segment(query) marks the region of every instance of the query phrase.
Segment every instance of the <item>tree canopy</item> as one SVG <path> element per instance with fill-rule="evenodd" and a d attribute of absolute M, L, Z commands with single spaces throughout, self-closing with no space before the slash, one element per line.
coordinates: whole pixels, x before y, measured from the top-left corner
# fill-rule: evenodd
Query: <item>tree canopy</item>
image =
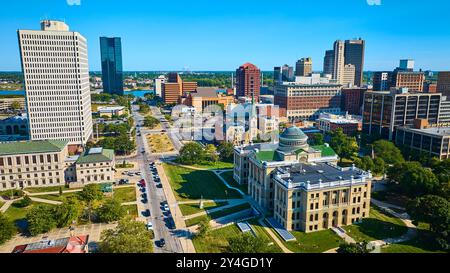
<path fill-rule="evenodd" d="M 8 219 L 1 211 L 0 214 L 0 245 L 4 243 L 13 237 L 16 232 L 16 228 L 13 222 Z"/>
<path fill-rule="evenodd" d="M 243 233 L 235 237 L 230 238 L 228 241 L 229 244 L 228 249 L 230 253 L 266 253 L 268 246 L 268 241 L 262 237 L 258 236 L 254 236 L 253 234 L 249 233 Z"/>
<path fill-rule="evenodd" d="M 399 148 L 396 147 L 395 144 L 389 141 L 383 140 L 378 140 L 373 143 L 373 147 L 376 157 L 383 159 L 385 163 L 390 164 L 399 164 L 405 162 L 405 160 Z"/>
<path fill-rule="evenodd" d="M 118 201 L 114 199 L 109 199 L 97 210 L 97 214 L 98 216 L 100 221 L 104 223 L 108 223 L 120 220 L 126 213 L 125 209 L 124 208 L 119 201 Z"/>
<path fill-rule="evenodd" d="M 54 208 L 47 205 L 36 205 L 30 209 L 26 215 L 26 219 L 28 224 L 28 230 L 33 237 L 39 234 L 45 233 L 57 227 L 57 223 L 55 219 L 54 212 Z"/>
<path fill-rule="evenodd" d="M 106 230 L 102 232 L 101 237 L 100 248 L 100 252 L 105 253 L 153 253 L 153 244 L 151 234 L 146 228 L 144 223 L 140 222 L 134 221 L 127 217 L 120 221 L 118 225 L 115 229 Z"/>
<path fill-rule="evenodd" d="M 205 153 L 203 148 L 199 143 L 195 142 L 190 142 L 185 145 L 180 151 L 179 159 L 180 163 L 185 164 L 196 164 L 201 162 L 204 158 Z"/>
<path fill-rule="evenodd" d="M 356 138 L 352 137 L 350 137 L 344 134 L 342 128 L 339 128 L 335 131 L 330 133 L 331 138 L 330 145 L 334 150 L 341 158 L 341 161 L 343 158 L 350 159 L 358 152 L 358 145 L 356 141 Z"/>

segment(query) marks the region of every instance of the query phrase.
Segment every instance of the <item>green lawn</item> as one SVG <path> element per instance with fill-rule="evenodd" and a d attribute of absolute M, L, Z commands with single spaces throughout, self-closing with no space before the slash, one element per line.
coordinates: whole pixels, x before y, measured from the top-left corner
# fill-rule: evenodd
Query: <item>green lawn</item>
<path fill-rule="evenodd" d="M 68 186 L 51 186 L 52 187 L 47 187 L 29 188 L 25 188 L 25 192 L 26 191 L 30 193 L 36 193 L 53 192 L 59 192 L 60 188 L 62 187 L 63 191 L 69 189 Z"/>
<path fill-rule="evenodd" d="M 191 204 L 183 204 L 179 205 L 179 207 L 183 215 L 186 216 L 194 214 L 201 212 L 205 211 L 203 210 L 218 208 L 224 206 L 228 204 L 228 202 L 218 202 L 220 203 L 212 202 L 205 202 L 203 205 L 204 208 L 200 210 L 199 203 Z"/>
<path fill-rule="evenodd" d="M 237 191 L 228 189 L 220 179 L 211 171 L 194 170 L 173 165 L 164 164 L 165 171 L 168 177 L 171 186 L 177 200 L 182 201 L 204 199 L 208 199 L 212 200 L 219 199 L 237 199 L 242 197 Z"/>
<path fill-rule="evenodd" d="M 381 210 L 373 206 L 372 205 L 370 212 L 370 217 L 362 220 L 364 221 L 359 224 L 355 224 L 343 227 L 346 231 L 349 236 L 350 236 L 358 242 L 365 241 L 370 241 L 391 238 L 398 237 L 402 235 L 407 232 L 407 228 L 403 222 L 399 219 L 381 211 Z"/>
<path fill-rule="evenodd" d="M 6 203 L 2 201 L 1 201 L 0 202 L 0 208 Z"/>
<path fill-rule="evenodd" d="M 297 241 L 286 242 L 272 229 L 273 233 L 277 235 L 278 237 L 284 244 L 288 249 L 296 253 L 321 253 L 331 249 L 339 247 L 345 241 L 330 230 L 326 230 L 309 233 L 306 233 L 298 231 L 291 231 L 291 234 L 296 237 Z"/>
<path fill-rule="evenodd" d="M 15 222 L 16 225 L 22 232 L 26 230 L 26 222 L 25 218 L 27 213 L 32 207 L 43 203 L 33 202 L 32 201 L 31 205 L 25 208 L 22 208 L 16 205 L 21 201 L 17 201 L 12 204 L 4 214 L 6 216 L 12 221 Z M 53 205 L 45 204 L 44 205 L 51 206 Z"/>
<path fill-rule="evenodd" d="M 266 231 L 263 226 L 260 225 L 257 219 L 253 219 L 249 221 L 248 222 L 256 233 L 258 237 L 259 236 L 265 238 L 269 243 L 269 245 L 267 253 L 283 253 L 282 249 L 280 248 Z"/>
<path fill-rule="evenodd" d="M 35 197 L 41 199 L 47 199 L 47 200 L 63 202 L 65 198 L 73 197 L 77 197 L 79 196 L 79 192 L 73 192 L 69 193 L 64 193 L 61 195 L 57 194 L 53 194 L 34 196 Z"/>
<path fill-rule="evenodd" d="M 417 237 L 409 241 L 404 242 L 400 243 L 392 244 L 382 248 L 382 253 L 445 253 L 445 251 L 441 250 L 433 238 L 433 234 L 429 230 L 429 224 L 424 223 L 420 223 L 417 227 L 418 231 Z"/>
<path fill-rule="evenodd" d="M 195 164 L 191 166 L 194 167 L 206 169 L 210 170 L 217 169 L 232 169 L 234 168 L 234 164 L 229 162 L 217 161 L 219 162 L 212 162 L 206 161 L 199 164 Z"/>
<path fill-rule="evenodd" d="M 127 206 L 122 206 L 124 207 L 126 212 L 128 212 L 128 215 L 132 216 L 133 218 L 137 218 L 138 216 L 138 210 L 137 205 L 125 205 Z"/>
<path fill-rule="evenodd" d="M 192 241 L 197 253 L 227 253 L 228 241 L 231 238 L 238 236 L 242 233 L 236 224 L 229 226 L 211 231 L 208 237 L 202 238 L 194 237 Z M 272 240 L 262 227 L 258 224 L 256 218 L 248 222 L 250 223 L 254 229 L 257 236 L 261 236 L 267 239 L 270 245 L 267 253 L 282 253 L 282 251 Z"/>
<path fill-rule="evenodd" d="M 126 187 L 124 188 L 115 188 L 114 191 L 114 198 L 120 202 L 121 203 L 125 203 L 132 202 L 136 201 L 136 191 L 134 187 Z"/>
<path fill-rule="evenodd" d="M 239 189 L 246 194 L 248 193 L 248 185 L 244 184 L 244 185 L 237 183 L 233 176 L 234 172 L 232 171 L 227 171 L 220 174 L 222 177 L 222 178 L 226 180 L 230 186 L 234 187 Z"/>
<path fill-rule="evenodd" d="M 186 220 L 186 226 L 190 227 L 198 224 L 209 217 L 211 219 L 215 219 L 223 217 L 227 215 L 233 214 L 250 208 L 250 204 L 246 203 L 243 204 L 218 211 L 217 211 L 204 215 Z"/>
<path fill-rule="evenodd" d="M 231 225 L 226 227 L 218 229 L 211 231 L 208 237 L 204 238 L 194 237 L 192 241 L 197 253 L 226 253 L 228 245 L 228 240 L 233 237 L 237 236 L 242 233 L 236 225 Z"/>

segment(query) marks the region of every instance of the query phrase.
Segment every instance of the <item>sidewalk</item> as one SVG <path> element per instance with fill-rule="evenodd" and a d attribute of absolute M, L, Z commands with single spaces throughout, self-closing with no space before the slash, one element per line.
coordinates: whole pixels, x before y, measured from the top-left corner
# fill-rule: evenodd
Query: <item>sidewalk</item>
<path fill-rule="evenodd" d="M 229 200 L 227 205 L 216 208 L 210 209 L 205 209 L 204 211 L 189 215 L 183 217 L 184 220 L 190 219 L 198 217 L 205 215 L 209 213 L 213 213 L 214 212 L 219 211 L 233 207 L 246 203 L 248 203 L 243 199 L 237 199 L 235 200 Z"/>
<path fill-rule="evenodd" d="M 258 221 L 259 223 L 265 230 L 275 243 L 282 249 L 284 253 L 294 253 L 286 247 L 272 231 L 267 225 L 264 221 L 264 218 L 260 218 Z"/>
<path fill-rule="evenodd" d="M 164 166 L 157 164 L 157 170 L 160 176 L 163 187 L 164 192 L 167 199 L 168 204 L 173 213 L 172 214 L 175 224 L 176 229 L 183 231 L 184 234 L 188 230 L 186 227 L 181 210 L 177 204 L 176 198 L 173 192 L 167 177 L 165 173 Z M 186 236 L 180 236 L 179 239 L 180 239 L 184 254 L 185 253 L 196 253 L 195 248 L 190 237 Z"/>

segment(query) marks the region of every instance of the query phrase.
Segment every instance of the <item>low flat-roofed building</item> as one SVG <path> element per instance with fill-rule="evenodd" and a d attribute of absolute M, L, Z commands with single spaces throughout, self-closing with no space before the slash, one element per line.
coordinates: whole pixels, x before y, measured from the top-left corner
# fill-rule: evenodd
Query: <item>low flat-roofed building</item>
<path fill-rule="evenodd" d="M 215 88 L 202 88 L 194 92 L 189 93 L 189 97 L 187 100 L 187 105 L 194 107 L 197 113 L 201 113 L 204 109 L 211 105 L 217 105 L 223 107 L 226 109 L 230 104 L 234 103 L 234 97 L 225 94 L 221 92 Z"/>
<path fill-rule="evenodd" d="M 25 97 L 16 97 L 18 98 L 12 97 L 0 97 L 0 111 L 3 111 L 14 110 L 14 106 L 16 103 L 19 107 L 20 108 L 16 110 L 26 110 Z"/>
<path fill-rule="evenodd" d="M 106 117 L 120 116 L 125 114 L 125 107 L 121 106 L 109 106 L 105 107 L 98 107 L 98 112 L 100 116 L 108 116 Z"/>
<path fill-rule="evenodd" d="M 92 183 L 97 183 L 100 181 L 103 183 L 114 182 L 114 176 L 115 160 L 114 151 L 109 149 L 97 148 L 92 148 L 80 155 L 76 162 L 76 171 L 77 183 L 81 184 L 81 186 Z"/>
<path fill-rule="evenodd" d="M 362 118 L 357 119 L 356 117 L 348 115 L 335 115 L 327 113 L 321 113 L 318 120 L 318 125 L 319 129 L 326 133 L 335 131 L 340 128 L 341 128 L 346 135 L 353 136 L 357 132 L 362 130 Z"/>
<path fill-rule="evenodd" d="M 45 254 L 51 254 L 74 253 L 81 254 L 88 253 L 88 249 L 89 235 L 82 235 L 80 236 L 76 236 L 64 238 L 53 240 L 44 240 L 39 242 L 22 245 L 17 246 L 13 249 L 12 253 L 17 254 L 21 253 L 38 254 L 38 253 Z"/>
<path fill-rule="evenodd" d="M 16 141 L 27 140 L 29 137 L 29 133 L 28 120 L 26 115 L 19 115 L 0 120 L 0 141 Z"/>
<path fill-rule="evenodd" d="M 65 185 L 64 172 L 64 160 L 68 154 L 67 145 L 68 141 L 47 140 L 45 141 L 11 142 L 5 143 L 0 143 L 0 190 L 5 190 L 13 188 L 39 187 Z"/>
<path fill-rule="evenodd" d="M 115 162 L 114 151 L 100 148 L 93 148 L 80 155 L 69 155 L 68 146 L 68 141 L 46 140 L 42 141 L 12 142 L 0 143 L 0 191 L 10 189 L 36 187 L 62 186 L 67 184 L 72 187 L 80 187 L 90 183 L 114 182 Z"/>
<path fill-rule="evenodd" d="M 369 217 L 371 192 L 371 184 L 372 174 L 355 167 L 342 168 L 330 163 L 302 163 L 278 167 L 273 174 L 274 188 L 274 217 L 286 230 L 298 230 L 306 232 L 313 232 L 348 225 L 359 222 L 364 218 Z"/>
<path fill-rule="evenodd" d="M 438 159 L 443 160 L 450 158 L 450 127 L 434 127 L 418 128 L 402 127 L 398 127 L 396 132 L 396 136 L 395 141 L 397 145 L 403 145 L 412 149 L 428 154 L 432 157 L 440 158 Z"/>

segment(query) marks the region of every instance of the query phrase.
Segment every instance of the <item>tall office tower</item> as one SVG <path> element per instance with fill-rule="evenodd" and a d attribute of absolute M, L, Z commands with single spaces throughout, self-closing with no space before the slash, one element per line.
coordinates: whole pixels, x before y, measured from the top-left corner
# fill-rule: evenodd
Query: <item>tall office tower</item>
<path fill-rule="evenodd" d="M 346 86 L 353 87 L 351 86 L 355 85 L 355 73 L 356 69 L 354 65 L 352 64 L 346 64 L 344 67 L 343 75 L 343 79 L 342 84 Z"/>
<path fill-rule="evenodd" d="M 437 92 L 442 93 L 443 95 L 448 97 L 450 101 L 450 71 L 445 71 L 447 72 L 439 72 L 438 76 L 437 87 Z"/>
<path fill-rule="evenodd" d="M 312 73 L 312 58 L 308 57 L 306 58 L 301 58 L 301 59 L 297 61 L 296 66 L 295 76 L 310 76 Z"/>
<path fill-rule="evenodd" d="M 162 85 L 162 96 L 164 103 L 169 104 L 174 104 L 178 103 L 180 98 L 182 94 L 182 80 L 178 73 L 169 73 L 168 76 L 168 80 L 164 83 Z"/>
<path fill-rule="evenodd" d="M 87 41 L 80 33 L 69 31 L 69 27 L 63 22 L 44 19 L 41 23 L 41 30 L 18 30 L 18 37 L 20 49 L 22 69 L 24 77 L 30 134 L 31 140 L 66 140 L 71 145 L 85 145 L 92 134 L 92 120 L 88 60 Z"/>
<path fill-rule="evenodd" d="M 281 67 L 274 67 L 274 82 L 275 84 L 278 83 L 282 82 L 282 71 Z"/>
<path fill-rule="evenodd" d="M 345 42 L 340 40 L 339 40 L 334 43 L 334 52 L 333 73 L 333 79 L 337 80 L 338 83 L 341 84 L 343 83 L 344 74 L 345 58 Z"/>
<path fill-rule="evenodd" d="M 103 92 L 111 94 L 122 95 L 124 94 L 123 81 L 122 48 L 121 43 L 121 38 L 116 37 L 112 38 L 104 37 L 100 37 L 101 60 L 102 70 Z"/>
<path fill-rule="evenodd" d="M 359 39 L 354 40 L 346 40 L 345 43 L 344 57 L 345 61 L 345 65 L 351 64 L 355 66 L 355 80 L 354 85 L 361 87 L 363 83 L 364 57 L 365 59 L 365 40 Z"/>
<path fill-rule="evenodd" d="M 411 59 L 402 59 L 404 60 L 400 60 L 400 67 L 399 65 L 398 70 L 405 71 L 410 71 L 410 72 L 414 71 L 415 61 Z"/>
<path fill-rule="evenodd" d="M 395 128 L 404 126 L 411 127 L 416 119 L 426 119 L 431 124 L 435 124 L 439 122 L 440 116 L 440 110 L 442 99 L 442 95 L 438 93 L 409 93 L 407 88 L 402 88 L 389 91 L 371 91 L 365 92 L 363 111 L 363 132 L 372 135 L 379 135 L 386 139 L 392 140 L 395 136 Z"/>
<path fill-rule="evenodd" d="M 294 68 L 289 66 L 290 65 L 284 64 L 286 65 L 283 65 L 281 69 L 282 69 L 282 81 L 291 82 L 289 81 L 294 81 Z"/>
<path fill-rule="evenodd" d="M 254 65 L 250 63 L 246 63 L 238 68 L 236 71 L 236 81 L 237 79 L 236 88 L 236 93 L 238 97 L 242 97 L 253 98 L 255 102 L 259 102 L 261 83 L 261 72 L 259 68 Z"/>
<path fill-rule="evenodd" d="M 326 75 L 333 75 L 334 67 L 334 50 L 327 50 L 325 54 L 324 61 L 323 74 Z"/>

